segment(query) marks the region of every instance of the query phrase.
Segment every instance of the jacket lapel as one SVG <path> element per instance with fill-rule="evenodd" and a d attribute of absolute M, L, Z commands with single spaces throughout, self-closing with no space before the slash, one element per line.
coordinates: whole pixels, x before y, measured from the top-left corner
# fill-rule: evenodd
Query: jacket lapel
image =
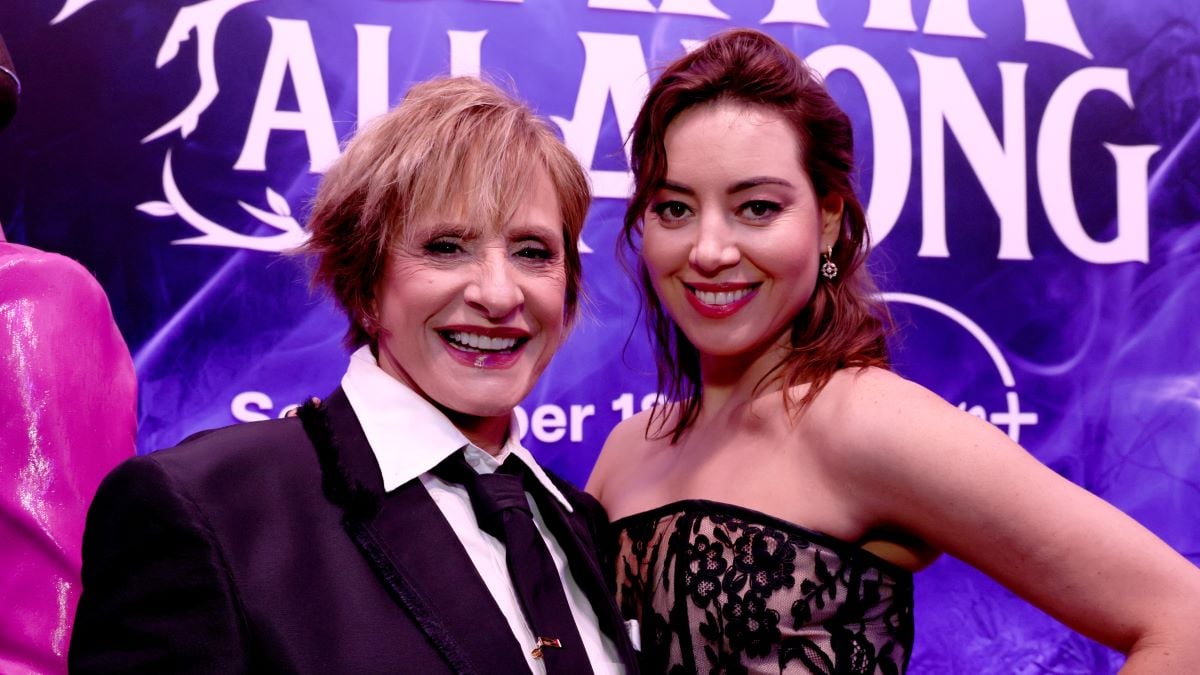
<path fill-rule="evenodd" d="M 384 495 L 381 474 L 372 451 L 344 392 L 339 388 L 320 404 L 307 404 L 299 411 L 306 430 L 317 449 L 326 497 L 343 508 L 345 528 L 389 592 L 438 649 L 457 673 L 529 672 L 521 648 L 485 584 L 447 520 L 417 478 Z"/>

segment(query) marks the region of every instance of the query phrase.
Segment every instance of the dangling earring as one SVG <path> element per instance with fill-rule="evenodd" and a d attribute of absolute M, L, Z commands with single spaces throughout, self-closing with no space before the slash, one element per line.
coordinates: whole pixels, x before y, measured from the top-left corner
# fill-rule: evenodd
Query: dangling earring
<path fill-rule="evenodd" d="M 826 252 L 821 255 L 822 262 L 821 269 L 821 273 L 824 278 L 828 280 L 833 280 L 838 275 L 838 266 L 832 261 L 833 251 L 833 246 L 829 245 Z"/>

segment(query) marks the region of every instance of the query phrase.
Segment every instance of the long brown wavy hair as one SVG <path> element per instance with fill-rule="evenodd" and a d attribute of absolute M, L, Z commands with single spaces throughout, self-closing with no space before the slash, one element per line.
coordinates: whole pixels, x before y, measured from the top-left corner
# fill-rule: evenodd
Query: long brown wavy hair
<path fill-rule="evenodd" d="M 797 152 L 819 198 L 835 195 L 843 201 L 843 214 L 832 257 L 839 271 L 834 280 L 820 278 L 808 303 L 791 322 L 790 352 L 757 385 L 779 382 L 789 414 L 798 415 L 808 406 L 839 369 L 874 366 L 890 367 L 885 338 L 893 324 L 865 265 L 869 244 L 865 213 L 853 187 L 853 133 L 848 117 L 831 97 L 818 74 L 782 44 L 759 31 L 738 28 L 717 34 L 697 49 L 668 65 L 650 90 L 631 135 L 631 168 L 635 179 L 634 192 L 624 217 L 622 245 L 638 256 L 637 275 L 640 281 L 646 324 L 657 349 L 658 386 L 668 402 L 652 411 L 649 422 L 676 442 L 699 415 L 702 392 L 699 353 L 665 311 L 654 290 L 640 248 L 644 214 L 668 173 L 664 137 L 671 122 L 687 108 L 719 102 L 734 102 L 775 111 L 791 123 L 801 140 Z M 808 382 L 808 391 L 797 401 L 791 391 L 794 386 Z M 674 411 L 680 412 L 666 429 Z"/>

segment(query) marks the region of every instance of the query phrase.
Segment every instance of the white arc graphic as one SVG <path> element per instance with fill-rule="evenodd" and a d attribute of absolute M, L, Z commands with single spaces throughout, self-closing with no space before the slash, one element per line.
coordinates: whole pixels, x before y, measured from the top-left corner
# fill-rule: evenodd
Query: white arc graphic
<path fill-rule="evenodd" d="M 928 309 L 947 317 L 964 329 L 980 344 L 990 357 L 1000 376 L 1001 381 L 1007 389 L 1005 396 L 1006 409 L 992 413 L 986 418 L 997 426 L 1005 427 L 1010 438 L 1015 442 L 1019 442 L 1021 427 L 1035 425 L 1039 422 L 1037 413 L 1021 409 L 1013 371 L 995 341 L 976 323 L 962 312 L 942 302 L 926 297 L 908 293 L 896 292 L 884 292 L 879 295 L 887 303 L 907 303 Z"/>

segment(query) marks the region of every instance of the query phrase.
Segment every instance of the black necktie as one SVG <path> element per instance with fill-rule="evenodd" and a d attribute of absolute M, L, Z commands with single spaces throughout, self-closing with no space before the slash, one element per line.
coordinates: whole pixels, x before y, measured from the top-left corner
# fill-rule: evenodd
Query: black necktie
<path fill-rule="evenodd" d="M 467 490 L 480 527 L 504 544 L 508 570 L 524 615 L 534 634 L 537 643 L 528 647 L 543 659 L 549 674 L 589 674 L 593 672 L 567 600 L 557 568 L 533 519 L 526 495 L 526 489 L 535 494 L 543 489 L 518 457 L 511 454 L 494 474 L 480 474 L 470 467 L 461 452 L 456 452 L 434 468 L 433 473 L 444 480 L 463 485 Z"/>

